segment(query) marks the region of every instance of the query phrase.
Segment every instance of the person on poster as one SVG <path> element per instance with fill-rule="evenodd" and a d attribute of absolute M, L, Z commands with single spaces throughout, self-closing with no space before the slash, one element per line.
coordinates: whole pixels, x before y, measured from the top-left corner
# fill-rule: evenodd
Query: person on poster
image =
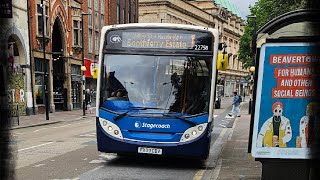
<path fill-rule="evenodd" d="M 284 108 L 283 104 L 281 102 L 277 102 L 272 105 L 273 116 L 267 120 L 265 122 L 262 126 L 258 135 L 257 142 L 257 147 L 280 147 L 282 148 L 287 147 L 287 143 L 291 140 L 292 136 L 292 131 L 289 119 L 283 116 L 283 112 Z"/>
<path fill-rule="evenodd" d="M 300 137 L 297 137 L 298 141 L 297 142 L 297 147 L 299 147 L 304 148 L 309 147 L 313 140 L 316 133 L 316 126 L 315 126 L 317 114 L 319 113 L 316 108 L 320 106 L 314 102 L 312 102 L 308 104 L 306 110 L 306 116 L 303 116 L 300 120 Z"/>

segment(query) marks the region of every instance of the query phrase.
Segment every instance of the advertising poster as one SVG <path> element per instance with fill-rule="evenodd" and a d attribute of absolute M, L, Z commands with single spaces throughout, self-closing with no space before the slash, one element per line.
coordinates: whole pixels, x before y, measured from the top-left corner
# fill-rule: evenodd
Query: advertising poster
<path fill-rule="evenodd" d="M 255 110 L 253 135 L 252 140 L 252 156 L 256 158 L 275 158 L 298 159 L 310 159 L 310 145 L 315 138 L 319 125 L 319 104 L 317 104 L 319 95 L 319 86 L 318 86 L 320 70 L 320 52 L 317 52 L 317 48 L 315 44 L 303 43 L 266 43 L 261 48 L 259 62 L 258 77 Z"/>

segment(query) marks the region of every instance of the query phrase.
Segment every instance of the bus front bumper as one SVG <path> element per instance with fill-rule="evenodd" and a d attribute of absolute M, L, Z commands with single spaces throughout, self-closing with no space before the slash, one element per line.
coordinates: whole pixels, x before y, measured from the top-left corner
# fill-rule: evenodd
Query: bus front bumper
<path fill-rule="evenodd" d="M 179 157 L 195 159 L 207 159 L 209 153 L 211 137 L 211 131 L 207 131 L 198 139 L 189 143 L 159 143 L 143 142 L 127 140 L 119 140 L 111 137 L 104 133 L 99 123 L 97 123 L 97 143 L 98 151 L 107 153 L 130 154 L 138 154 L 138 148 L 140 147 L 153 148 L 162 149 L 162 153 L 161 156 L 168 157 Z"/>

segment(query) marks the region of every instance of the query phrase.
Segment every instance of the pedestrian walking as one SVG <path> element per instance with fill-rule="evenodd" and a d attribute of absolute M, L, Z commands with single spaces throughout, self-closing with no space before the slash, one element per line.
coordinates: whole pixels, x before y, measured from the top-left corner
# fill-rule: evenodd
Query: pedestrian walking
<path fill-rule="evenodd" d="M 89 89 L 87 89 L 85 95 L 85 101 L 86 107 L 90 114 L 92 114 L 92 106 L 91 105 L 92 101 L 92 97 L 91 93 Z"/>
<path fill-rule="evenodd" d="M 228 116 L 240 117 L 240 109 L 241 97 L 236 93 L 238 92 L 234 92 L 234 97 L 233 102 L 232 106 L 233 104 L 232 112 L 228 114 L 230 115 Z"/>

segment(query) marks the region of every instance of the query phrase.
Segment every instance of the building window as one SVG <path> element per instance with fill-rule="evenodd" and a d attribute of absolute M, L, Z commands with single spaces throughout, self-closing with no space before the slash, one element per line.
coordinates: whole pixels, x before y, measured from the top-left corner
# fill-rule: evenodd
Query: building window
<path fill-rule="evenodd" d="M 93 51 L 93 42 L 92 35 L 93 37 L 93 32 L 92 28 L 89 28 L 88 37 L 88 49 L 89 53 L 92 53 Z"/>
<path fill-rule="evenodd" d="M 74 46 L 81 46 L 81 39 L 82 32 L 81 25 L 82 27 L 82 22 L 78 20 L 73 20 L 73 42 Z"/>
<path fill-rule="evenodd" d="M 126 0 L 123 0 L 123 4 L 122 13 L 122 22 L 125 23 L 126 23 Z"/>
<path fill-rule="evenodd" d="M 128 23 L 131 23 L 131 0 L 129 0 L 128 5 Z"/>
<path fill-rule="evenodd" d="M 137 7 L 136 0 L 133 0 L 133 22 L 136 22 L 136 13 Z"/>
<path fill-rule="evenodd" d="M 122 22 L 124 25 L 125 21 L 125 9 L 123 7 L 122 12 Z"/>
<path fill-rule="evenodd" d="M 42 13 L 43 9 L 42 6 L 39 4 L 37 4 L 37 17 L 38 25 L 37 23 L 38 28 L 38 32 L 37 32 L 39 36 L 42 36 L 43 34 L 43 29 L 42 25 L 43 21 L 42 17 L 43 11 Z M 49 17 L 48 12 L 49 14 L 49 10 L 48 6 L 45 5 L 44 11 L 45 17 L 45 27 L 44 25 L 45 36 L 49 36 Z"/>
<path fill-rule="evenodd" d="M 101 3 L 101 14 L 104 14 L 105 10 L 105 0 L 101 0 L 100 5 Z"/>
<path fill-rule="evenodd" d="M 94 0 L 94 11 L 98 11 L 98 0 Z"/>
<path fill-rule="evenodd" d="M 95 30 L 99 30 L 99 23 L 98 12 L 95 12 L 94 21 L 95 21 L 95 25 L 93 26 L 95 26 Z"/>
<path fill-rule="evenodd" d="M 88 53 L 93 53 L 93 37 L 92 39 L 93 33 L 93 22 L 92 20 L 94 16 L 92 9 L 92 0 L 88 0 L 88 13 L 90 14 L 88 18 Z M 95 6 L 96 4 L 96 0 L 94 0 Z"/>
<path fill-rule="evenodd" d="M 92 9 L 88 9 L 88 13 L 90 14 L 88 17 L 88 27 L 92 27 L 92 16 L 93 18 L 92 13 Z"/>
<path fill-rule="evenodd" d="M 104 14 L 105 12 L 105 6 L 104 8 L 105 4 L 105 0 L 101 0 L 101 10 L 100 15 L 101 13 L 100 18 L 101 23 L 100 27 L 102 28 L 105 24 Z"/>
<path fill-rule="evenodd" d="M 120 24 L 120 2 L 119 1 L 121 0 L 117 0 L 117 7 L 116 11 L 117 17 L 117 24 Z"/>
<path fill-rule="evenodd" d="M 101 26 L 102 28 L 105 24 L 105 21 L 104 16 L 102 13 L 100 17 L 101 19 Z"/>
<path fill-rule="evenodd" d="M 34 88 L 36 99 L 36 104 L 44 104 L 44 87 L 43 85 L 45 81 L 45 73 L 46 71 L 48 76 L 48 61 L 43 61 L 45 60 L 35 58 L 34 60 L 35 64 L 35 90 Z"/>
<path fill-rule="evenodd" d="M 91 8 L 92 10 L 92 1 L 90 0 L 88 0 L 88 8 Z"/>
<path fill-rule="evenodd" d="M 99 52 L 99 32 L 95 32 L 95 54 L 97 54 L 98 56 Z"/>
<path fill-rule="evenodd" d="M 81 75 L 81 66 L 79 65 L 72 64 L 71 67 L 71 74 L 74 75 Z"/>

